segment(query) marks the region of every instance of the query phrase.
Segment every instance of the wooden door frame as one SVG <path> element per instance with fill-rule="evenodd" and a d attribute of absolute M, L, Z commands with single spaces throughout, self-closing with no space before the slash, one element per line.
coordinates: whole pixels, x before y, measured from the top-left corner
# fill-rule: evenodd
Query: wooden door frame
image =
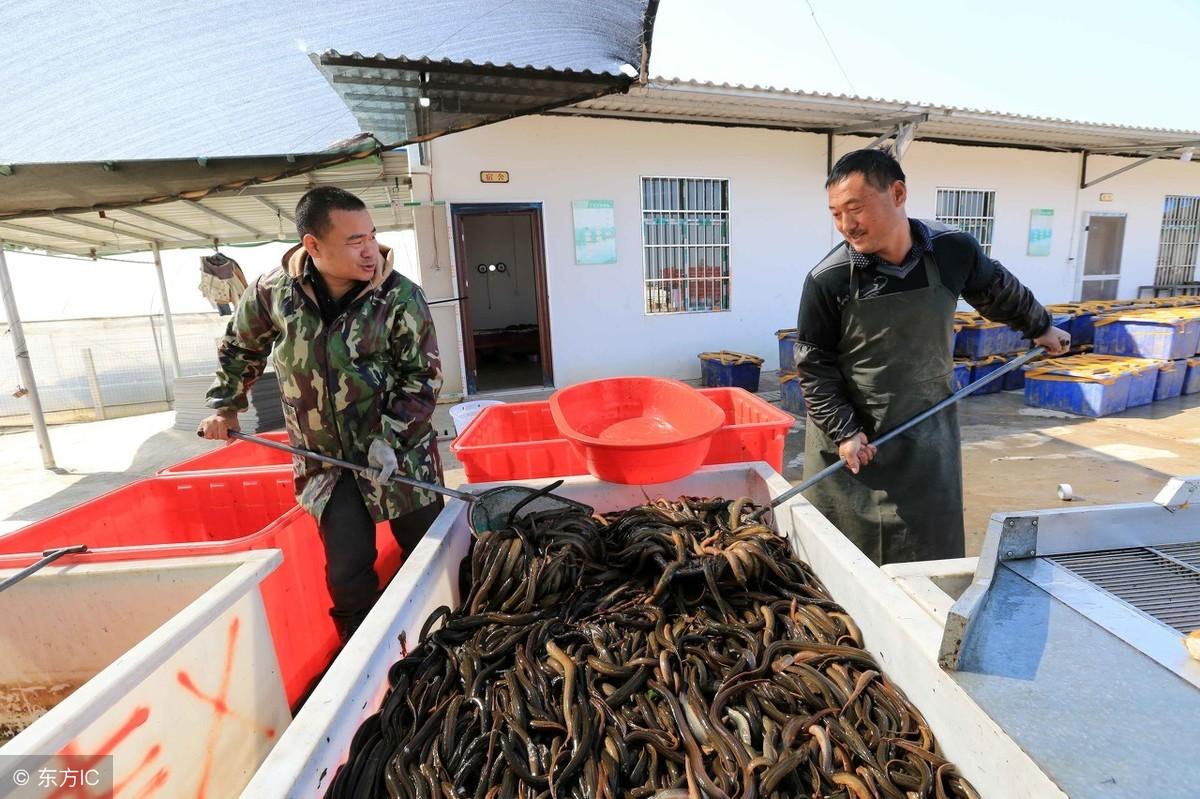
<path fill-rule="evenodd" d="M 531 223 L 532 250 L 534 273 L 535 301 L 538 323 L 542 387 L 553 387 L 553 368 L 544 236 L 542 217 L 542 202 L 532 203 L 467 203 L 450 205 L 450 210 L 455 258 L 458 266 L 456 270 L 458 295 L 461 299 L 461 331 L 467 384 L 465 388 L 468 395 L 477 393 L 477 381 L 474 334 L 471 319 L 469 288 L 467 277 L 464 229 L 462 222 L 464 217 L 489 215 L 528 216 Z"/>

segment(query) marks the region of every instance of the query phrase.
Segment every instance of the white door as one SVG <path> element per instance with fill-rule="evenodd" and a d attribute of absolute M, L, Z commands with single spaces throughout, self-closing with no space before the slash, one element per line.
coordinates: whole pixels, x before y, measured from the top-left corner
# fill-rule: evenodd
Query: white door
<path fill-rule="evenodd" d="M 1117 298 L 1126 219 L 1125 214 L 1099 213 L 1087 213 L 1082 240 L 1083 253 L 1080 261 L 1081 265 L 1077 281 L 1077 296 L 1079 300 L 1109 300 Z"/>

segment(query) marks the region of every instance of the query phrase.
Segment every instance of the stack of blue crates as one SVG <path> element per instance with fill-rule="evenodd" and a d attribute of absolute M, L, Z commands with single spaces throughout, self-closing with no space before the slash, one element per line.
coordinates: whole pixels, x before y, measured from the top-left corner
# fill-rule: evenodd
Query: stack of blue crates
<path fill-rule="evenodd" d="M 781 404 L 782 409 L 795 415 L 803 417 L 806 413 L 806 409 L 803 392 L 797 373 L 781 374 L 780 380 Z"/>
<path fill-rule="evenodd" d="M 1030 406 L 1094 417 L 1101 417 L 1125 411 L 1129 404 L 1132 375 L 1127 371 L 1118 371 L 1096 364 L 1069 362 L 1083 360 L 1077 357 L 1051 360 L 1040 363 L 1025 374 L 1025 403 Z"/>

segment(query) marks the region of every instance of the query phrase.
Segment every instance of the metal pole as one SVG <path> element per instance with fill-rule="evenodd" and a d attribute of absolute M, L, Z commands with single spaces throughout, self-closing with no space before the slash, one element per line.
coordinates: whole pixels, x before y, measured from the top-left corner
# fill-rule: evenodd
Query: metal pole
<path fill-rule="evenodd" d="M 97 421 L 106 419 L 106 414 L 99 381 L 94 364 L 92 352 L 90 348 L 83 348 L 82 353 L 83 357 L 96 417 Z"/>
<path fill-rule="evenodd" d="M 986 385 L 1005 375 L 1046 352 L 1045 347 L 1037 346 L 980 379 L 966 386 L 945 399 L 871 442 L 874 446 L 879 447 Z M 838 460 L 820 472 L 773 499 L 770 504 L 758 510 L 759 518 L 769 510 L 780 505 L 843 468 L 847 463 L 843 460 Z"/>
<path fill-rule="evenodd" d="M 40 399 L 27 348 L 6 260 L 3 240 L 0 240 L 0 287 L 9 323 L 9 331 L 21 380 L 28 393 L 31 418 L 41 451 L 45 469 L 55 469 L 56 465 L 53 454 Z"/>
<path fill-rule="evenodd" d="M 158 242 L 152 242 L 152 248 L 157 274 L 160 289 L 167 341 L 167 348 L 171 360 L 174 377 L 177 379 L 183 377 L 179 358 L 164 272 L 161 260 Z"/>
<path fill-rule="evenodd" d="M 160 371 L 160 375 L 164 393 L 164 400 L 169 406 L 174 400 L 172 383 L 168 380 L 164 363 L 163 361 L 161 348 L 153 316 L 149 317 L 151 328 L 151 335 L 154 345 L 156 354 L 156 358 Z"/>

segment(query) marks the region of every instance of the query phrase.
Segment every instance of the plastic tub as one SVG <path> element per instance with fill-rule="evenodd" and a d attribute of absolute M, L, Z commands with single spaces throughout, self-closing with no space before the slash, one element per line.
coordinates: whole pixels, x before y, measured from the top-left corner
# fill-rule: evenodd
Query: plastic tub
<path fill-rule="evenodd" d="M 1172 310 L 1155 310 L 1125 313 L 1120 315 L 1100 318 L 1095 321 L 1095 350 L 1097 354 L 1119 355 L 1166 360 L 1174 360 L 1194 356 L 1200 346 L 1200 317 L 1193 316 L 1188 309 Z"/>
<path fill-rule="evenodd" d="M 803 417 L 806 415 L 806 406 L 802 387 L 797 373 L 783 374 L 780 379 L 781 407 L 786 411 L 792 414 Z"/>
<path fill-rule="evenodd" d="M 778 530 L 861 628 L 865 646 L 884 666 L 888 675 L 917 706 L 944 749 L 938 749 L 960 769 L 982 796 L 1063 797 L 1032 761 L 936 663 L 943 630 L 926 612 L 799 495 L 773 510 Z M 243 793 L 243 799 L 275 799 L 324 795 L 361 724 L 377 711 L 388 689 L 387 670 L 412 648 L 428 615 L 441 605 L 455 607 L 460 601 L 459 566 L 472 544 L 467 505 L 452 499 L 407 563 Z M 760 463 L 706 467 L 685 479 L 644 493 L 642 488 L 615 486 L 584 477 L 568 478 L 557 493 L 590 504 L 599 512 L 632 507 L 654 499 L 684 496 L 746 497 L 763 504 L 792 487 Z"/>
<path fill-rule="evenodd" d="M 795 345 L 798 341 L 798 329 L 783 329 L 776 331 L 779 349 L 779 372 L 792 373 L 796 372 L 795 351 Z"/>
<path fill-rule="evenodd" d="M 1005 357 L 997 355 L 993 355 L 978 360 L 966 361 L 970 368 L 970 383 L 981 379 L 1003 367 L 1007 361 Z M 977 396 L 999 392 L 1003 390 L 1005 380 L 997 379 L 975 391 L 971 396 Z"/>
<path fill-rule="evenodd" d="M 990 356 L 1008 354 L 1025 349 L 1025 340 L 1020 332 L 1012 330 L 1003 324 L 987 320 L 977 314 L 960 312 L 956 314 L 956 325 L 962 325 L 955 337 L 954 352 L 955 357 L 973 360 L 979 360 Z"/>
<path fill-rule="evenodd" d="M 1160 366 L 1153 399 L 1157 401 L 1176 398 L 1181 395 L 1183 386 L 1187 371 L 1187 360 L 1180 359 L 1173 361 L 1163 362 Z"/>
<path fill-rule="evenodd" d="M 497 400 L 478 400 L 453 405 L 449 410 L 457 435 L 462 435 L 482 410 L 489 407 L 505 404 L 501 401 Z"/>
<path fill-rule="evenodd" d="M 1160 367 L 1165 361 L 1149 359 L 1106 355 L 1085 355 L 1076 358 L 1076 363 L 1091 365 L 1110 370 L 1128 373 L 1131 379 L 1127 407 L 1139 407 L 1154 402 Z"/>
<path fill-rule="evenodd" d="M 485 409 L 472 427 L 449 446 L 462 464 L 469 483 L 587 474 L 586 461 L 559 432 L 547 401 L 506 404 Z M 725 414 L 724 424 L 714 435 L 705 464 L 764 460 L 781 471 L 784 441 L 794 419 L 745 390 L 734 388 L 699 389 L 700 394 L 715 402 Z"/>
<path fill-rule="evenodd" d="M 152 796 L 229 797 L 239 794 L 292 722 L 259 588 L 280 568 L 280 552 L 270 551 L 208 557 L 47 567 L 3 593 L 4 618 L 0 618 L 0 687 L 5 694 L 32 698 L 29 716 L 6 720 L 22 730 L 0 749 L 4 780 L 0 795 L 49 797 Z M 65 770 L 94 768 L 101 773 L 101 784 L 72 790 Z M 35 776 L 25 792 L 10 793 L 10 777 L 20 768 Z M 59 791 L 39 781 L 43 768 L 57 774 Z"/>
<path fill-rule="evenodd" d="M 778 471 L 782 471 L 784 447 L 788 433 L 795 421 L 792 415 L 741 389 L 730 388 L 701 389 L 700 394 L 720 407 L 724 415 L 724 421 L 720 429 L 713 435 L 708 453 L 703 461 L 703 465 L 765 461 Z"/>
<path fill-rule="evenodd" d="M 1019 391 L 1024 389 L 1025 381 L 1025 370 L 1017 368 L 1007 373 L 1000 382 L 1002 385 L 1002 391 Z"/>
<path fill-rule="evenodd" d="M 719 406 L 682 382 L 656 377 L 621 377 L 584 382 L 558 391 L 550 398 L 551 413 L 559 430 L 586 462 L 588 473 L 607 482 L 630 484 L 650 484 L 678 479 L 694 471 L 702 464 L 710 449 L 712 437 L 724 422 L 724 414 Z"/>
<path fill-rule="evenodd" d="M 1186 372 L 1181 391 L 1182 394 L 1187 394 L 1200 393 L 1200 357 L 1185 359 L 1186 365 Z"/>
<path fill-rule="evenodd" d="M 331 602 L 326 585 L 324 551 L 313 516 L 296 505 L 290 468 L 244 472 L 204 472 L 154 477 L 135 482 L 0 537 L 0 568 L 19 568 L 38 560 L 45 549 L 82 543 L 89 545 L 89 553 L 66 556 L 58 562 L 75 564 L 219 554 L 277 548 L 283 550 L 284 564 L 263 582 L 262 592 L 289 703 L 296 703 L 338 648 L 338 637 L 328 612 Z M 399 569 L 401 553 L 387 523 L 378 525 L 376 570 L 385 584 Z"/>
<path fill-rule="evenodd" d="M 1126 368 L 1131 376 L 1130 391 L 1127 407 L 1132 408 L 1151 404 L 1155 399 L 1159 370 L 1159 362 L 1150 362 L 1143 364 L 1129 364 Z"/>
<path fill-rule="evenodd" d="M 1094 417 L 1100 417 L 1122 412 L 1128 407 L 1131 378 L 1128 372 L 1116 372 L 1098 367 L 1082 365 L 1071 368 L 1055 367 L 1041 367 L 1025 372 L 1025 405 Z"/>
<path fill-rule="evenodd" d="M 242 470 L 252 468 L 276 468 L 292 464 L 292 456 L 284 452 L 249 442 L 235 440 L 230 443 L 164 468 L 157 471 L 158 475 L 205 471 Z M 290 443 L 287 431 L 273 431 L 255 434 L 262 438 L 286 444 Z"/>
<path fill-rule="evenodd" d="M 953 368 L 953 378 L 952 388 L 955 393 L 970 384 L 971 370 L 971 362 L 963 360 L 955 360 Z"/>
<path fill-rule="evenodd" d="M 726 351 L 702 353 L 698 356 L 701 362 L 701 384 L 705 387 L 734 387 L 741 388 L 753 393 L 758 391 L 763 359 L 753 355 Z"/>

